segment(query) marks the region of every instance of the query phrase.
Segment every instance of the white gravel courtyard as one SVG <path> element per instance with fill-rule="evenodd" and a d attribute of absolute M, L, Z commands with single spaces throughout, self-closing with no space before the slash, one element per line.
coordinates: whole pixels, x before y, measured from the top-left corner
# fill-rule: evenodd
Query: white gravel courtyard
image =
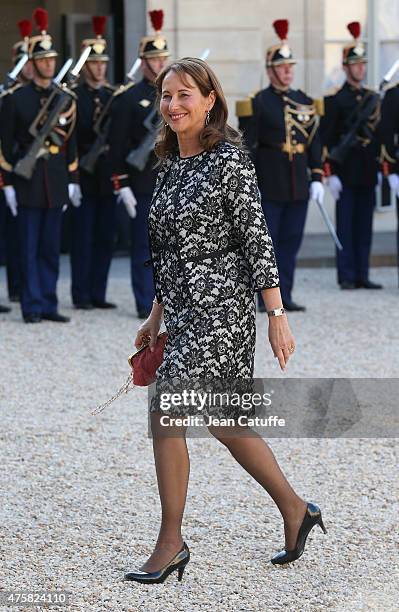
<path fill-rule="evenodd" d="M 327 534 L 316 528 L 310 533 L 303 558 L 284 568 L 273 566 L 268 559 L 284 545 L 283 524 L 276 506 L 263 489 L 237 464 L 230 454 L 215 438 L 189 439 L 191 470 L 183 534 L 192 554 L 181 584 L 174 572 L 164 584 L 147 586 L 123 581 L 123 572 L 138 568 L 150 554 L 158 533 L 160 510 L 151 441 L 147 435 L 146 389 L 137 388 L 94 417 L 89 411 L 114 393 L 129 373 L 127 361 L 140 320 L 135 317 L 127 259 L 114 259 L 107 298 L 118 303 L 117 311 L 74 311 L 71 306 L 69 280 L 65 258 L 59 288 L 60 312 L 72 316 L 72 322 L 65 325 L 44 322 L 38 325 L 23 324 L 18 304 L 10 314 L 0 315 L 0 368 L 1 464 L 0 548 L 1 568 L 0 590 L 69 591 L 70 599 L 68 610 L 79 611 L 179 612 L 204 611 L 314 612 L 395 611 L 398 607 L 398 440 L 386 438 L 296 439 L 273 438 L 269 442 L 284 472 L 302 497 L 320 504 Z M 281 374 L 267 341 L 266 314 L 258 314 L 256 377 L 399 377 L 399 293 L 396 268 L 372 269 L 371 279 L 385 284 L 383 291 L 342 291 L 337 288 L 335 269 L 298 269 L 294 300 L 306 304 L 308 312 L 288 314 L 298 346 L 285 374 Z M 6 303 L 4 271 L 0 270 L 0 303 Z"/>

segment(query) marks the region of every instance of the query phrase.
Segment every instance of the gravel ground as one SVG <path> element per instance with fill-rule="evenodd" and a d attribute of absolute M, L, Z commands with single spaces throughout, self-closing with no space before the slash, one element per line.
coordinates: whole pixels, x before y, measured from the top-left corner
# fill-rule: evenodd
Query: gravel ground
<path fill-rule="evenodd" d="M 268 560 L 283 544 L 283 525 L 276 506 L 259 485 L 234 461 L 227 449 L 213 438 L 189 439 L 191 474 L 183 532 L 192 554 L 181 584 L 173 573 L 163 585 L 146 586 L 123 582 L 123 572 L 139 567 L 150 554 L 158 532 L 160 511 L 151 441 L 147 436 L 146 390 L 137 388 L 95 417 L 89 411 L 112 394 L 128 375 L 127 359 L 139 321 L 135 318 L 126 259 L 114 260 L 108 297 L 120 305 L 116 311 L 79 312 L 71 310 L 66 268 L 59 283 L 60 311 L 73 317 L 70 325 L 23 325 L 16 305 L 10 315 L 0 315 L 1 370 L 0 401 L 2 426 L 0 452 L 3 499 L 0 510 L 2 567 L 0 589 L 67 590 L 70 594 L 70 610 L 160 611 L 331 611 L 397 610 L 398 559 L 397 442 L 392 439 L 272 439 L 270 444 L 289 480 L 304 498 L 320 504 L 328 534 L 316 528 L 310 534 L 303 559 L 284 568 L 274 567 Z M 385 284 L 383 292 L 338 291 L 333 269 L 299 269 L 294 298 L 308 306 L 308 313 L 289 316 L 298 347 L 285 376 L 326 377 L 397 377 L 399 362 L 399 317 L 396 269 L 380 268 L 371 275 Z M 260 377 L 281 376 L 266 341 L 266 315 L 259 315 L 256 375 Z M 4 271 L 0 272 L 0 287 L 4 288 Z"/>

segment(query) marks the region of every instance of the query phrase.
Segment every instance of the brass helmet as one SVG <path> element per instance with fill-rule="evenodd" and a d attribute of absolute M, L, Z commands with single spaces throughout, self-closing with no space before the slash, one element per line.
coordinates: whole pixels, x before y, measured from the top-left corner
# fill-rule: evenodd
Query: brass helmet
<path fill-rule="evenodd" d="M 352 22 L 347 25 L 347 28 L 354 39 L 354 41 L 346 45 L 343 49 L 343 58 L 342 63 L 345 65 L 359 63 L 363 63 L 367 62 L 366 51 L 363 42 L 359 40 L 361 33 L 361 24 L 358 22 Z"/>
<path fill-rule="evenodd" d="M 33 19 L 40 34 L 31 37 L 29 43 L 29 58 L 34 59 L 55 57 L 59 56 L 57 52 L 52 46 L 52 37 L 47 33 L 48 25 L 48 12 L 42 8 L 37 8 L 33 13 Z"/>
<path fill-rule="evenodd" d="M 106 52 L 107 42 L 103 36 L 105 31 L 107 16 L 92 16 L 92 26 L 96 38 L 92 38 L 84 39 L 81 46 L 83 51 L 86 47 L 91 46 L 91 51 L 86 61 L 109 61 L 109 57 Z"/>
<path fill-rule="evenodd" d="M 280 39 L 280 43 L 274 45 L 268 48 L 266 54 L 266 67 L 270 67 L 285 64 L 296 64 L 296 61 L 293 57 L 291 49 L 288 43 L 287 37 L 289 28 L 289 23 L 287 19 L 281 19 L 273 21 L 273 27 L 277 35 Z"/>
<path fill-rule="evenodd" d="M 20 38 L 22 39 L 15 43 L 12 48 L 12 59 L 15 65 L 19 61 L 24 54 L 28 53 L 29 45 L 29 38 L 32 33 L 32 24 L 30 20 L 26 19 L 18 22 L 18 26 L 20 33 Z"/>
<path fill-rule="evenodd" d="M 167 42 L 165 37 L 160 34 L 163 26 L 164 14 L 164 10 L 151 10 L 149 14 L 152 26 L 155 32 L 155 35 L 142 37 L 139 47 L 139 54 L 140 58 L 165 57 L 171 56 L 167 46 Z"/>

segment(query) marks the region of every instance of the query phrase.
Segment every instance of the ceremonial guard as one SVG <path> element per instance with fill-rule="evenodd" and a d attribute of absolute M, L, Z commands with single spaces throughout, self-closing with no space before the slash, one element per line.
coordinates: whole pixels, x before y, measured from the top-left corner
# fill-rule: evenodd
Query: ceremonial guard
<path fill-rule="evenodd" d="M 378 178 L 378 160 L 379 150 L 376 131 L 380 118 L 380 99 L 378 94 L 362 85 L 366 74 L 367 59 L 364 45 L 360 39 L 361 30 L 359 22 L 353 22 L 347 25 L 354 40 L 344 47 L 342 64 L 346 77 L 345 83 L 335 94 L 325 97 L 325 112 L 321 124 L 321 131 L 324 148 L 324 168 L 328 186 L 336 202 L 336 216 L 337 234 L 343 247 L 343 251 L 337 250 L 337 279 L 341 289 L 380 289 L 382 285 L 369 281 L 369 259 L 371 247 L 373 213 L 376 199 L 375 190 Z"/>
<path fill-rule="evenodd" d="M 11 302 L 16 302 L 19 300 L 21 279 L 21 269 L 20 254 L 18 245 L 17 212 L 14 206 L 14 202 L 12 198 L 8 204 L 4 197 L 4 192 L 0 198 L 7 203 L 5 216 L 6 258 L 6 266 L 8 293 L 9 298 Z M 32 24 L 30 20 L 25 19 L 18 22 L 18 26 L 21 39 L 12 46 L 12 60 L 14 67 L 28 51 L 29 41 L 32 31 Z M 0 95 L 0 105 L 4 97 L 12 94 L 23 85 L 28 84 L 32 78 L 32 63 L 29 59 L 18 74 L 18 80 L 16 84 L 4 90 Z"/>
<path fill-rule="evenodd" d="M 388 179 L 390 187 L 396 194 L 397 220 L 397 238 L 398 266 L 399 264 L 399 162 L 399 83 L 398 83 L 386 91 L 382 104 L 380 130 L 381 147 L 380 158 L 383 173 Z"/>
<path fill-rule="evenodd" d="M 115 304 L 106 301 L 107 280 L 111 262 L 115 238 L 116 214 L 116 197 L 113 192 L 108 142 L 106 136 L 95 160 L 91 163 L 87 158 L 91 153 L 101 130 L 105 129 L 108 118 L 107 108 L 110 109 L 115 88 L 106 82 L 106 73 L 109 57 L 106 51 L 107 43 L 103 36 L 107 18 L 103 16 L 94 16 L 93 23 L 95 38 L 85 39 L 82 43 L 82 50 L 90 45 L 91 51 L 82 70 L 83 82 L 73 89 L 77 96 L 77 127 L 76 132 L 80 166 L 79 170 L 81 193 L 77 192 L 72 200 L 71 223 L 71 249 L 72 299 L 75 307 L 80 309 L 105 308 L 114 308 Z"/>
<path fill-rule="evenodd" d="M 44 319 L 63 323 L 70 320 L 58 313 L 56 287 L 58 276 L 62 210 L 75 188 L 77 161 L 76 143 L 74 137 L 74 126 L 76 118 L 76 106 L 73 93 L 64 91 L 69 101 L 66 111 L 56 117 L 58 124 L 47 134 L 45 129 L 53 107 L 61 97 L 60 89 L 52 85 L 56 62 L 57 52 L 53 49 L 51 36 L 47 33 L 48 15 L 44 9 L 39 8 L 34 11 L 34 19 L 40 33 L 29 40 L 29 53 L 33 69 L 33 81 L 4 99 L 1 111 L 1 142 L 2 152 L 1 163 L 9 206 L 17 212 L 22 269 L 21 306 L 24 320 L 28 323 L 36 323 Z M 40 148 L 37 155 L 31 155 L 34 148 L 40 142 Z"/>
<path fill-rule="evenodd" d="M 306 218 L 309 197 L 322 202 L 324 195 L 322 180 L 321 146 L 318 127 L 319 119 L 313 100 L 300 90 L 291 89 L 294 74 L 293 67 L 296 63 L 287 40 L 288 20 L 277 20 L 272 25 L 281 41 L 267 49 L 266 69 L 271 84 L 253 96 L 238 102 L 236 107 L 239 123 L 255 165 L 265 218 L 273 241 L 279 271 L 281 292 L 284 308 L 289 311 L 302 311 L 306 308 L 294 302 L 292 296 L 296 258 L 301 244 Z M 261 297 L 258 293 L 259 310 L 263 310 Z"/>
<path fill-rule="evenodd" d="M 151 310 L 155 290 L 151 266 L 144 265 L 150 258 L 148 235 L 148 213 L 156 178 L 156 157 L 153 150 L 158 129 L 159 116 L 155 107 L 156 91 L 154 81 L 166 63 L 169 53 L 166 40 L 161 33 L 163 22 L 163 10 L 149 12 L 155 35 L 142 38 L 139 49 L 143 79 L 123 94 L 114 109 L 111 131 L 111 156 L 113 167 L 113 184 L 126 206 L 131 218 L 131 280 L 138 316 L 146 319 Z M 125 160 L 129 156 L 130 164 Z"/>

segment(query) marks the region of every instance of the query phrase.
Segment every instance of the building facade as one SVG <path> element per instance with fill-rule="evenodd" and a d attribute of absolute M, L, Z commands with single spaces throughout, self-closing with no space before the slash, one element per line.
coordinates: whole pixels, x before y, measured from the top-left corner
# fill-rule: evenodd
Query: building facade
<path fill-rule="evenodd" d="M 209 61 L 221 80 L 228 101 L 231 124 L 236 125 L 234 110 L 236 100 L 258 90 L 267 84 L 264 66 L 264 50 L 276 40 L 272 25 L 274 19 L 287 18 L 290 23 L 289 40 L 298 61 L 294 86 L 301 88 L 314 97 L 319 97 L 342 82 L 341 48 L 350 38 L 345 24 L 358 19 L 362 25 L 363 36 L 367 43 L 369 59 L 368 84 L 374 87 L 378 85 L 383 75 L 399 55 L 399 2 L 395 0 L 282 0 L 275 4 L 267 0 L 158 0 L 48 0 L 38 3 L 49 11 L 50 22 L 49 29 L 61 54 L 60 60 L 79 53 L 79 41 L 90 33 L 91 14 L 105 14 L 109 16 L 107 37 L 111 42 L 110 80 L 121 81 L 136 57 L 140 37 L 151 28 L 147 10 L 163 8 L 165 14 L 164 31 L 174 58 L 191 55 L 199 56 L 206 47 L 210 49 Z M 2 0 L 2 19 L 0 25 L 0 69 L 3 76 L 10 67 L 10 49 L 18 36 L 16 25 L 18 20 L 30 17 L 38 2 L 34 0 Z M 324 232 L 325 228 L 316 207 L 310 207 L 306 232 Z M 375 214 L 375 230 L 390 230 L 394 228 L 394 212 Z M 331 216 L 333 211 L 332 202 L 326 199 Z"/>

